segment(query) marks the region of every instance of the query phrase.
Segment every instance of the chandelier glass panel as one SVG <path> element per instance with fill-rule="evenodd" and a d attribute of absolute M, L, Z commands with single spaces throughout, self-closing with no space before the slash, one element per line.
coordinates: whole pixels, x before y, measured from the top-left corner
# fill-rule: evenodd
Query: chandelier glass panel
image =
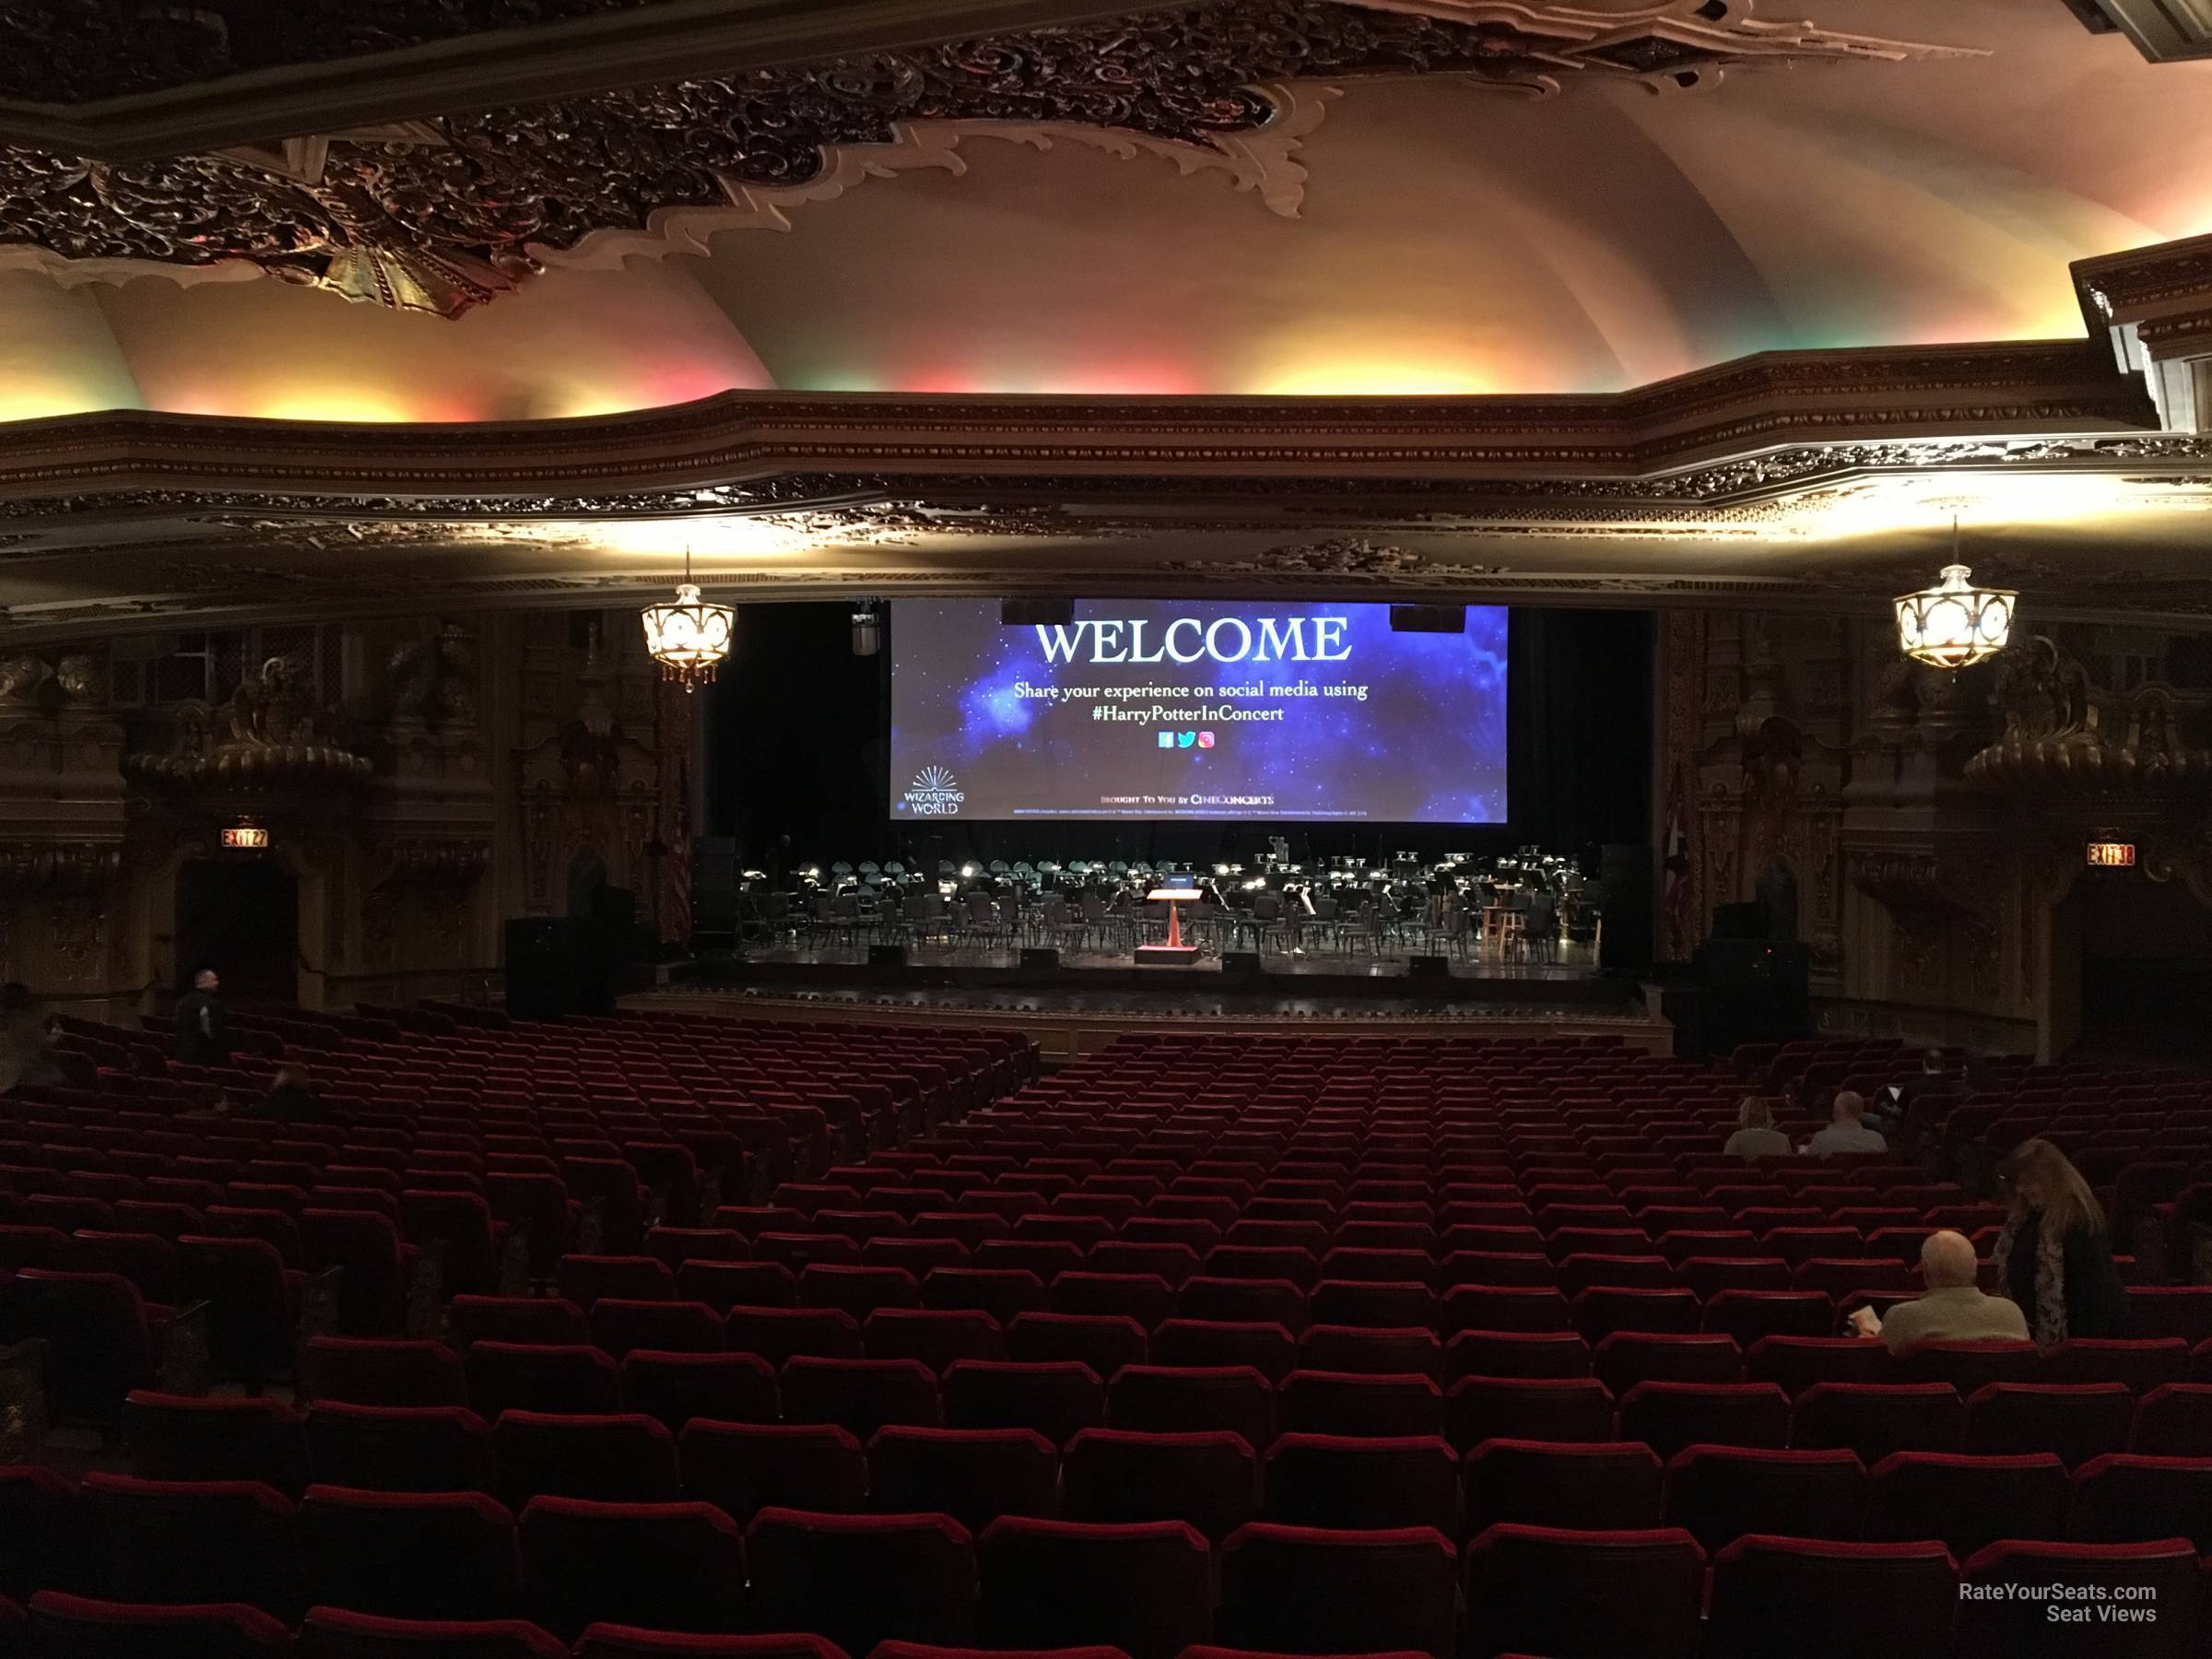
<path fill-rule="evenodd" d="M 1897 597 L 1894 603 L 1900 651 L 1910 658 L 1945 669 L 1958 669 L 1981 661 L 2003 650 L 2007 642 L 2018 594 L 2012 591 L 1975 586 L 1967 565 L 1956 563 L 1944 567 L 1937 585 Z"/>
<path fill-rule="evenodd" d="M 689 554 L 687 548 L 685 580 L 677 589 L 676 603 L 644 607 L 641 617 L 648 653 L 661 665 L 664 680 L 682 685 L 688 693 L 700 684 L 711 683 L 730 649 L 734 631 L 734 612 L 731 607 L 704 601 L 700 588 L 689 581 Z"/>

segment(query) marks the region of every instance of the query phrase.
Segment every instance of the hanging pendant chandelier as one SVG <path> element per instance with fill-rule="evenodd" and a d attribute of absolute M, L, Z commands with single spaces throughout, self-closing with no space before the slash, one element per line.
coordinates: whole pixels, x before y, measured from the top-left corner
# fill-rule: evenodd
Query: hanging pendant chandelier
<path fill-rule="evenodd" d="M 687 546 L 685 559 L 685 580 L 677 586 L 676 603 L 645 607 L 641 615 L 648 653 L 661 665 L 664 680 L 682 685 L 688 694 L 700 684 L 712 682 L 733 641 L 734 611 L 729 606 L 704 602 L 700 588 L 690 581 L 690 555 Z"/>
<path fill-rule="evenodd" d="M 1908 657 L 1943 669 L 1959 669 L 1981 661 L 2003 650 L 2007 642 L 2018 594 L 2013 591 L 1974 585 L 1969 567 L 1960 561 L 1944 566 L 1937 585 L 1897 597 L 1894 603 L 1900 651 Z M 1958 547 L 1958 527 L 1954 520 L 1954 557 Z"/>

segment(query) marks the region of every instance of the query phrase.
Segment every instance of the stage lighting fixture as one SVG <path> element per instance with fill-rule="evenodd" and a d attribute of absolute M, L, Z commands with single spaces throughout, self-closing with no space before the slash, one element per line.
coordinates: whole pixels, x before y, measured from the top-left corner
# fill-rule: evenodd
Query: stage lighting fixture
<path fill-rule="evenodd" d="M 883 638 L 883 618 L 874 601 L 861 601 L 856 606 L 851 618 L 853 653 L 858 657 L 871 657 L 880 653 Z"/>

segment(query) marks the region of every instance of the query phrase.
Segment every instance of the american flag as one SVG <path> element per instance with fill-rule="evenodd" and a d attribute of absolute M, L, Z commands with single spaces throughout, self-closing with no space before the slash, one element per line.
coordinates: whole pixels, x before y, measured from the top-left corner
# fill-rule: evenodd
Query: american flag
<path fill-rule="evenodd" d="M 1691 863 L 1689 854 L 1685 772 L 1679 761 L 1673 770 L 1667 802 L 1667 818 L 1663 860 L 1665 881 L 1663 908 L 1675 951 L 1687 948 L 1689 914 Z"/>
<path fill-rule="evenodd" d="M 665 874 L 670 939 L 688 942 L 693 927 L 691 793 L 687 761 L 679 761 L 677 780 L 674 822 L 667 842 Z"/>

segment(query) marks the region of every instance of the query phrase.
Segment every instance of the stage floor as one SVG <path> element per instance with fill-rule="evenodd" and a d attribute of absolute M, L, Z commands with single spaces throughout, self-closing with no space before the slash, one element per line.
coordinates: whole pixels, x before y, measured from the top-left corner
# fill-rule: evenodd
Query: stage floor
<path fill-rule="evenodd" d="M 1263 975 L 1382 981 L 1409 978 L 1408 959 L 1364 952 L 1314 950 L 1261 953 Z M 1594 951 L 1587 945 L 1561 944 L 1551 960 L 1446 958 L 1450 980 L 1580 982 L 1597 972 Z M 870 965 L 867 943 L 785 944 L 754 947 L 713 961 L 750 968 L 865 968 Z M 1020 947 L 922 944 L 905 947 L 909 969 L 1020 971 Z M 1227 975 L 1218 955 L 1208 955 L 1184 969 L 1138 968 L 1129 952 L 1062 947 L 1058 973 L 1128 972 Z"/>

